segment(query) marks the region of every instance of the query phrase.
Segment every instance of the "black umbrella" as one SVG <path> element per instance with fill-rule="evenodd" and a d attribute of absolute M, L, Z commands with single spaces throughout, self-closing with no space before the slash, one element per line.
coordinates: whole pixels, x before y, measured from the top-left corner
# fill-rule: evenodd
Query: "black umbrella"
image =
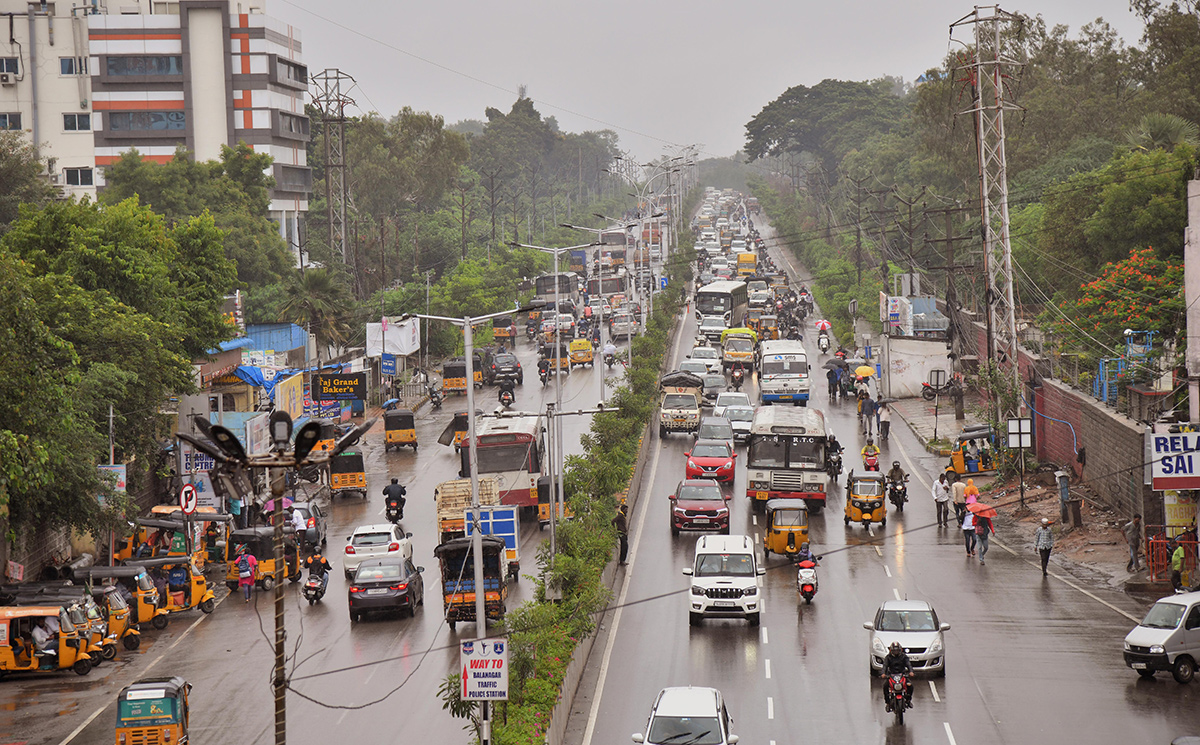
<path fill-rule="evenodd" d="M 840 368 L 845 369 L 849 367 L 844 360 L 832 359 L 823 364 L 823 369 L 836 369 Z"/>

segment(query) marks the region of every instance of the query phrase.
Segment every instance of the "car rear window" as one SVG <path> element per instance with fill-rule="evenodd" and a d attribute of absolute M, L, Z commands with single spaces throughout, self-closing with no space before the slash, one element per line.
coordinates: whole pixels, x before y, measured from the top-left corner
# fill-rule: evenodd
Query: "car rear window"
<path fill-rule="evenodd" d="M 400 578 L 401 574 L 399 565 L 383 565 L 379 566 L 360 567 L 355 577 L 356 581 Z"/>
<path fill-rule="evenodd" d="M 506 354 L 502 355 L 497 355 L 494 362 L 498 365 L 512 365 L 516 363 L 516 357 L 510 354 Z"/>
<path fill-rule="evenodd" d="M 712 444 L 704 444 L 695 446 L 691 453 L 693 457 L 713 457 L 717 458 L 729 456 L 729 448 L 723 443 L 720 444 L 714 443 Z"/>
<path fill-rule="evenodd" d="M 714 485 L 686 485 L 681 487 L 678 494 L 678 498 L 682 500 L 705 501 L 723 501 L 724 498 L 720 488 Z"/>
<path fill-rule="evenodd" d="M 387 533 L 362 533 L 354 535 L 352 541 L 352 545 L 356 547 L 371 547 L 375 546 L 386 545 L 392 537 Z"/>
<path fill-rule="evenodd" d="M 719 424 L 703 424 L 700 429 L 700 438 L 725 439 L 732 433 L 732 425 L 727 422 Z"/>

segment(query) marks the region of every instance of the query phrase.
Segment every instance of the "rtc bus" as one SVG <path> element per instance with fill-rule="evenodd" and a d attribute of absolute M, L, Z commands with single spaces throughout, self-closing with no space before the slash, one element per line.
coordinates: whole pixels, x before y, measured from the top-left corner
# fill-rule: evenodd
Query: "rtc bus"
<path fill-rule="evenodd" d="M 571 272 L 560 272 L 558 275 L 548 274 L 540 276 L 535 279 L 535 295 L 539 298 L 549 301 L 553 301 L 555 295 L 556 285 L 555 279 L 557 275 L 557 293 L 561 299 L 569 299 L 577 304 L 579 299 L 578 286 L 578 276 Z"/>
<path fill-rule="evenodd" d="M 810 379 L 806 353 L 801 342 L 790 340 L 767 340 L 760 343 L 758 355 L 759 393 L 761 404 L 776 403 L 790 403 L 802 406 L 806 405 L 810 392 Z"/>
<path fill-rule="evenodd" d="M 829 478 L 824 469 L 827 434 L 824 415 L 817 409 L 763 406 L 755 411 L 748 444 L 747 471 L 747 495 L 755 509 L 761 509 L 770 499 L 804 499 L 811 514 L 819 513 L 826 504 Z"/>
<path fill-rule="evenodd" d="M 735 328 L 743 326 L 749 303 L 747 284 L 739 281 L 719 280 L 702 287 L 695 294 L 695 310 L 697 321 L 706 316 L 723 316 L 728 328 Z"/>
<path fill-rule="evenodd" d="M 537 482 L 542 473 L 548 473 L 543 418 L 540 414 L 528 412 L 515 412 L 510 416 L 477 418 L 476 445 L 479 476 L 489 475 L 499 480 L 500 503 L 535 509 L 538 503 Z M 469 474 L 469 448 L 464 445 L 462 449 L 462 474 Z"/>
<path fill-rule="evenodd" d="M 614 274 L 607 273 L 588 279 L 587 290 L 590 297 L 610 297 L 617 294 L 628 295 L 629 289 L 628 275 L 623 272 Z"/>
<path fill-rule="evenodd" d="M 598 248 L 602 253 L 608 254 L 611 259 L 612 268 L 623 266 L 626 262 L 629 237 L 626 229 L 622 227 L 615 227 L 601 231 L 599 240 L 602 245 Z"/>

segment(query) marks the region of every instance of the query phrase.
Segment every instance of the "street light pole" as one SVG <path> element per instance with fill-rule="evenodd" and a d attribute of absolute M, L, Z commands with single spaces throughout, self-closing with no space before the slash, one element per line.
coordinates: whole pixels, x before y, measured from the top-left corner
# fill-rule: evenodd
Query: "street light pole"
<path fill-rule="evenodd" d="M 473 520 L 478 520 L 481 508 L 478 481 L 478 472 L 476 440 L 473 353 L 473 334 L 472 319 L 468 316 L 462 318 L 467 382 L 466 391 L 468 414 L 468 456 Z M 484 562 L 482 554 L 482 530 L 477 522 L 472 532 L 472 545 L 471 550 L 474 568 L 474 581 L 476 636 L 481 640 L 486 638 L 486 591 L 484 585 Z M 482 717 L 481 742 L 485 745 L 490 742 L 489 702 L 485 699 L 482 704 Z"/>

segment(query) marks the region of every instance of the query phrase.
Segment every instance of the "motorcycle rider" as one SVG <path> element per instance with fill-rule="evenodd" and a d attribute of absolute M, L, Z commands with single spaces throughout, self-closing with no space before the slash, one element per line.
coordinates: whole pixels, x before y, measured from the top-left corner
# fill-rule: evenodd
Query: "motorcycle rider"
<path fill-rule="evenodd" d="M 617 350 L 617 348 L 610 339 L 604 346 L 602 350 L 602 357 L 607 365 L 609 357 L 612 357 L 615 361 Z"/>
<path fill-rule="evenodd" d="M 319 545 L 315 547 L 313 554 L 309 556 L 305 563 L 305 565 L 309 572 L 310 577 L 314 576 L 321 579 L 323 591 L 327 588 L 331 566 L 328 561 L 322 554 Z"/>
<path fill-rule="evenodd" d="M 398 478 L 392 478 L 391 483 L 381 491 L 385 497 L 385 503 L 390 505 L 394 502 L 398 507 L 402 515 L 406 501 L 405 497 L 406 493 L 406 488 L 398 483 Z"/>
<path fill-rule="evenodd" d="M 731 369 L 731 382 L 735 390 L 740 390 L 745 376 L 745 371 L 743 363 L 740 360 L 734 363 Z"/>
<path fill-rule="evenodd" d="M 898 674 L 905 676 L 906 689 L 905 694 L 905 706 L 911 705 L 913 668 L 910 659 L 899 642 L 894 642 L 890 645 L 888 654 L 884 657 L 882 666 L 881 677 L 886 680 L 892 675 Z M 885 687 L 885 698 L 886 708 L 888 712 L 892 711 L 892 702 Z"/>
<path fill-rule="evenodd" d="M 503 403 L 506 391 L 511 396 L 513 401 L 515 401 L 515 381 L 509 377 L 505 377 L 498 381 L 499 395 L 500 402 Z"/>
<path fill-rule="evenodd" d="M 539 377 L 544 379 L 549 375 L 551 363 L 548 358 L 543 357 L 538 361 L 537 366 Z"/>
<path fill-rule="evenodd" d="M 900 465 L 900 461 L 894 461 L 891 468 L 886 475 L 886 479 L 890 482 L 901 486 L 905 481 L 906 475 Z"/>
<path fill-rule="evenodd" d="M 815 565 L 819 565 L 818 556 L 812 553 L 809 542 L 805 542 L 801 544 L 799 551 L 796 556 L 796 562 L 801 563 L 806 561 L 810 561 Z"/>
<path fill-rule="evenodd" d="M 861 454 L 865 464 L 868 457 L 873 456 L 878 457 L 880 453 L 880 449 L 874 444 L 874 438 L 868 437 L 866 444 L 861 450 Z"/>

